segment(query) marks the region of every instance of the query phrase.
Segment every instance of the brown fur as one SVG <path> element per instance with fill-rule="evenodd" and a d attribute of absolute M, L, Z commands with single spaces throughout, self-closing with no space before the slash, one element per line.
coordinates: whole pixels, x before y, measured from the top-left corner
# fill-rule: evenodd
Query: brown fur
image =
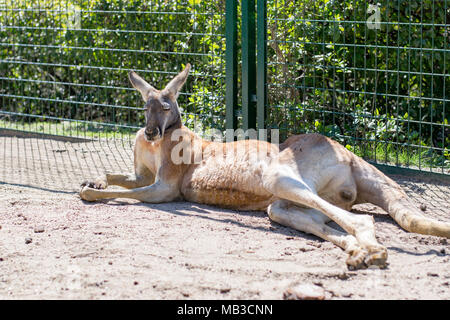
<path fill-rule="evenodd" d="M 305 232 L 311 233 L 336 244 L 350 254 L 347 263 L 352 269 L 372 265 L 386 266 L 387 249 L 376 241 L 373 217 L 349 213 L 353 204 L 367 202 L 382 206 L 405 230 L 450 238 L 450 224 L 433 220 L 423 216 L 397 184 L 374 167 L 355 155 L 335 141 L 318 134 L 308 134 L 292 136 L 279 146 L 256 140 L 249 140 L 224 143 L 205 141 L 182 125 L 173 126 L 169 123 L 178 123 L 174 115 L 179 114 L 176 97 L 187 76 L 190 64 L 163 90 L 159 92 L 134 73 L 130 73 L 130 80 L 141 93 L 146 103 L 148 115 L 157 115 L 158 119 L 147 119 L 147 125 L 137 133 L 134 153 L 135 175 L 107 175 L 83 187 L 80 193 L 82 199 L 90 201 L 109 198 L 132 198 L 151 203 L 166 202 L 179 199 L 243 210 L 266 210 L 272 220 Z M 189 141 L 181 152 L 192 162 L 175 164 L 171 156 L 181 141 Z M 106 188 L 111 183 L 130 189 L 121 191 L 97 190 Z M 333 220 L 347 232 L 338 231 L 325 224 Z M 160 101 L 171 99 L 170 105 L 173 110 L 166 112 Z M 171 138 L 177 128 L 180 138 L 174 142 Z M 193 162 L 200 151 L 203 157 L 200 162 Z M 254 158 L 259 152 L 266 157 Z M 154 132 L 155 127 L 159 128 L 159 135 Z"/>

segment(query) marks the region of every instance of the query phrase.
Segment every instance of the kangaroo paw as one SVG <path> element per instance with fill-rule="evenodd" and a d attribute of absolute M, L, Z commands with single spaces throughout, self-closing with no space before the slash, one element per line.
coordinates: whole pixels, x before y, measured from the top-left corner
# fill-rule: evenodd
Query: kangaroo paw
<path fill-rule="evenodd" d="M 81 184 L 81 188 L 86 187 L 102 190 L 100 189 L 106 189 L 108 185 L 107 182 L 101 179 L 98 179 L 94 181 L 85 181 Z"/>
<path fill-rule="evenodd" d="M 81 199 L 85 200 L 86 201 L 94 201 L 97 199 L 92 195 L 92 191 L 93 189 L 88 186 L 83 186 L 79 194 Z"/>
<path fill-rule="evenodd" d="M 384 247 L 380 246 L 379 248 L 373 248 L 369 249 L 369 252 L 364 261 L 367 266 L 376 266 L 383 269 L 387 267 L 387 256 L 388 258 L 387 249 Z"/>
<path fill-rule="evenodd" d="M 365 263 L 365 259 L 368 253 L 365 250 L 361 249 L 356 249 L 358 250 L 354 250 L 349 253 L 349 256 L 346 261 L 347 266 L 349 270 L 353 270 L 364 269 L 368 267 Z"/>

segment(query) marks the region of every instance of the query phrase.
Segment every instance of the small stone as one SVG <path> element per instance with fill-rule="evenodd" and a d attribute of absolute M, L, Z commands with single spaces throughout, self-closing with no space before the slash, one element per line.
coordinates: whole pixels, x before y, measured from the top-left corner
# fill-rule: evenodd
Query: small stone
<path fill-rule="evenodd" d="M 138 285 L 140 283 L 138 281 L 134 281 L 133 283 L 134 285 Z"/>
<path fill-rule="evenodd" d="M 25 238 L 25 244 L 28 244 L 32 243 L 32 238 Z"/>
<path fill-rule="evenodd" d="M 438 277 L 440 276 L 436 273 L 429 272 L 428 271 L 427 276 L 434 277 Z"/>
<path fill-rule="evenodd" d="M 0 262 L 4 261 L 4 259 L 0 257 Z"/>
<path fill-rule="evenodd" d="M 349 292 L 345 292 L 341 294 L 343 298 L 344 297 L 347 298 L 351 298 L 353 295 L 354 294 Z"/>
<path fill-rule="evenodd" d="M 422 211 L 426 211 L 427 210 L 427 206 L 425 204 L 421 204 L 420 207 L 420 208 Z"/>
<path fill-rule="evenodd" d="M 316 285 L 320 287 L 323 287 L 323 283 L 321 282 L 314 282 L 314 285 Z"/>
<path fill-rule="evenodd" d="M 325 300 L 325 293 L 324 289 L 316 285 L 308 284 L 303 284 L 288 288 L 283 294 L 283 299 L 288 300 Z"/>
<path fill-rule="evenodd" d="M 346 280 L 350 277 L 349 276 L 348 274 L 344 272 L 344 273 L 338 275 L 338 278 L 341 280 Z"/>
<path fill-rule="evenodd" d="M 45 230 L 43 226 L 38 226 L 34 228 L 34 232 L 37 233 L 43 233 Z"/>
<path fill-rule="evenodd" d="M 340 294 L 335 292 L 331 290 L 327 290 L 331 295 L 331 297 L 340 297 Z"/>
<path fill-rule="evenodd" d="M 222 288 L 221 290 L 220 288 L 220 293 L 224 294 L 230 292 L 231 290 L 231 288 Z"/>
<path fill-rule="evenodd" d="M 447 239 L 441 239 L 440 242 L 441 244 L 446 245 L 447 243 Z"/>
<path fill-rule="evenodd" d="M 446 252 L 445 248 L 442 248 L 440 251 L 441 254 L 444 255 L 446 254 Z"/>
<path fill-rule="evenodd" d="M 109 261 L 108 264 L 111 265 L 114 263 L 111 261 Z"/>

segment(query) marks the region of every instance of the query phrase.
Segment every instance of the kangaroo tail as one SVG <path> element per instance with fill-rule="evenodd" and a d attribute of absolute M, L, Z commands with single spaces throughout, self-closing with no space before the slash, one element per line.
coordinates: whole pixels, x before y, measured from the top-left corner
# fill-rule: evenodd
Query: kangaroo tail
<path fill-rule="evenodd" d="M 421 234 L 450 238 L 450 223 L 438 221 L 434 219 L 424 216 L 398 184 L 371 165 L 360 158 L 355 156 L 353 167 L 354 178 L 357 185 L 357 203 L 363 203 L 368 202 L 379 206 L 385 210 L 401 227 L 408 231 Z"/>

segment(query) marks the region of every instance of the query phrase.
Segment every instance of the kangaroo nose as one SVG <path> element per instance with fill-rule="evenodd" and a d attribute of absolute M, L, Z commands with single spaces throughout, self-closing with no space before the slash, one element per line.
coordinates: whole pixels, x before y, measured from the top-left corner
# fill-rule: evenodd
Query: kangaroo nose
<path fill-rule="evenodd" d="M 160 128 L 156 127 L 152 129 L 150 129 L 146 128 L 145 130 L 145 134 L 147 138 L 147 139 L 151 140 L 156 136 L 159 134 L 159 129 Z"/>

